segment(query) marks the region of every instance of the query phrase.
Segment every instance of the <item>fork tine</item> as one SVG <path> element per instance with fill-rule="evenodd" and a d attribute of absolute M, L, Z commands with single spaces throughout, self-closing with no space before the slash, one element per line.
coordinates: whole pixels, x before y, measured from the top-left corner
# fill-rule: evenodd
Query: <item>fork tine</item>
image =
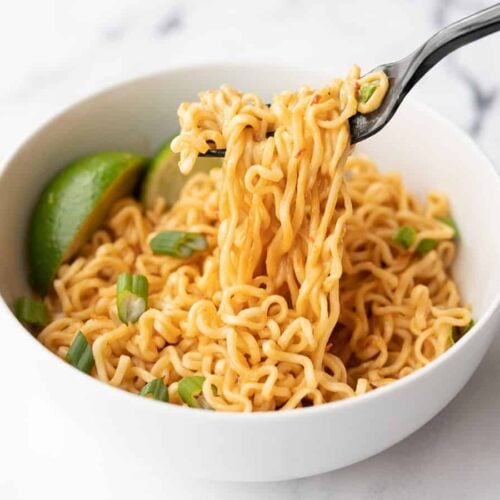
<path fill-rule="evenodd" d="M 226 150 L 224 149 L 210 149 L 206 151 L 208 152 L 198 154 L 201 157 L 224 158 Z M 274 131 L 268 131 L 266 134 L 266 138 L 271 137 L 274 135 Z M 271 104 L 267 104 L 268 107 Z"/>
<path fill-rule="evenodd" d="M 224 149 L 209 149 L 207 152 L 198 154 L 201 157 L 218 158 L 222 158 L 225 156 L 226 150 Z"/>

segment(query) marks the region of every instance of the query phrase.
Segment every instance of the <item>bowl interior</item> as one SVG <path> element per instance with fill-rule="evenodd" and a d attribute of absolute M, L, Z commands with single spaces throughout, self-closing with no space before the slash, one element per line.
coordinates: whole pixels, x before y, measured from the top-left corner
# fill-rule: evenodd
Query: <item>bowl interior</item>
<path fill-rule="evenodd" d="M 383 171 L 400 171 L 406 187 L 422 201 L 430 191 L 439 191 L 448 195 L 452 214 L 458 225 L 461 234 L 457 257 L 453 266 L 453 274 L 464 302 L 471 305 L 476 322 L 481 319 L 488 308 L 494 302 L 498 303 L 499 291 L 500 267 L 495 263 L 500 253 L 500 236 L 496 234 L 500 204 L 500 178 L 490 163 L 467 136 L 435 112 L 415 102 L 407 101 L 384 130 L 369 140 L 359 145 L 358 152 L 367 154 L 374 159 Z"/>
<path fill-rule="evenodd" d="M 176 108 L 181 101 L 196 99 L 198 90 L 216 87 L 225 82 L 247 91 L 255 92 L 266 99 L 282 89 L 292 89 L 302 84 L 321 85 L 332 78 L 331 72 L 245 65 L 241 66 L 209 66 L 178 70 L 126 83 L 85 100 L 61 114 L 35 133 L 13 157 L 4 170 L 0 179 L 0 212 L 3 216 L 0 227 L 0 292 L 8 304 L 17 296 L 27 292 L 25 257 L 26 229 L 34 202 L 47 181 L 63 166 L 81 156 L 102 150 L 129 150 L 149 155 L 177 130 Z M 473 306 L 475 319 L 479 319 L 497 298 L 500 279 L 500 267 L 495 264 L 500 251 L 500 236 L 495 215 L 500 213 L 500 182 L 490 163 L 464 134 L 429 109 L 407 100 L 387 127 L 381 132 L 357 147 L 357 151 L 371 155 L 381 169 L 400 171 L 408 189 L 423 198 L 429 190 L 441 190 L 449 196 L 453 213 L 463 234 L 454 272 L 465 301 Z"/>

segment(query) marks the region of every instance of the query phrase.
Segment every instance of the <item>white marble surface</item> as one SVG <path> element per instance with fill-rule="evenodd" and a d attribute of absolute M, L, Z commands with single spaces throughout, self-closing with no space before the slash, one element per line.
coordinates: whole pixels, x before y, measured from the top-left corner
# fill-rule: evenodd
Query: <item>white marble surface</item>
<path fill-rule="evenodd" d="M 3 0 L 0 18 L 0 59 L 3 65 L 0 81 L 0 161 L 35 127 L 71 102 L 123 79 L 187 63 L 223 60 L 261 60 L 304 65 L 331 65 L 332 73 L 343 72 L 354 61 L 366 69 L 404 56 L 440 26 L 492 3 L 479 0 L 349 0 L 254 0 L 250 2 L 223 1 L 99 0 Z M 29 436 L 19 444 L 14 437 L 0 444 L 0 499 L 54 498 L 91 499 L 126 498 L 289 499 L 489 499 L 500 498 L 500 398 L 498 386 L 500 375 L 500 342 L 498 338 L 468 386 L 438 417 L 405 441 L 372 459 L 339 471 L 307 479 L 279 483 L 241 484 L 202 482 L 177 477 L 166 470 L 164 477 L 152 477 L 138 464 L 134 473 L 122 474 L 98 463 L 88 466 L 94 480 L 79 481 L 77 471 L 53 450 L 44 448 L 50 440 Z M 433 70 L 414 91 L 415 96 L 431 105 L 467 130 L 500 168 L 500 65 L 498 61 L 500 38 L 497 34 L 460 50 Z M 10 418 L 8 412 L 0 417 L 3 426 L 12 428 L 12 436 L 22 435 L 22 420 Z M 6 365 L 1 363 L 0 378 L 10 385 Z"/>

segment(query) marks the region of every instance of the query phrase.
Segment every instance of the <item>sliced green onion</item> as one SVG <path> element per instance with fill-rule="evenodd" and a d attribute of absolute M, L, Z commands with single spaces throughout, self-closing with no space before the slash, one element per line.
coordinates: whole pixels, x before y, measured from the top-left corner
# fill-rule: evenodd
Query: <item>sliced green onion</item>
<path fill-rule="evenodd" d="M 415 241 L 417 234 L 416 230 L 412 227 L 408 225 L 403 225 L 405 226 L 401 226 L 393 237 L 393 241 L 399 244 L 405 248 L 409 248 Z M 424 239 L 419 242 L 416 248 L 416 252 L 423 254 L 428 252 L 433 249 L 437 246 L 437 240 L 431 239 Z"/>
<path fill-rule="evenodd" d="M 398 244 L 399 244 L 405 248 L 409 248 L 414 242 L 417 236 L 416 230 L 412 227 L 408 225 L 405 225 L 400 227 L 393 237 L 393 241 Z"/>
<path fill-rule="evenodd" d="M 203 234 L 176 230 L 169 230 L 158 233 L 150 242 L 150 247 L 153 252 L 157 254 L 163 254 L 178 258 L 190 258 L 194 252 L 200 251 L 204 251 L 208 248 L 208 244 L 206 238 Z"/>
<path fill-rule="evenodd" d="M 361 86 L 361 87 L 358 94 L 359 95 L 359 99 L 361 103 L 367 103 L 379 85 L 375 83 L 366 83 Z"/>
<path fill-rule="evenodd" d="M 178 392 L 183 402 L 187 404 L 190 407 L 195 408 L 212 409 L 202 394 L 202 387 L 206 377 L 200 376 L 188 376 L 190 377 L 185 377 L 178 383 Z"/>
<path fill-rule="evenodd" d="M 449 226 L 454 230 L 453 239 L 458 240 L 460 237 L 460 232 L 457 225 L 455 221 L 452 217 L 448 216 L 443 216 L 445 217 L 440 217 L 438 220 Z"/>
<path fill-rule="evenodd" d="M 16 316 L 20 321 L 31 325 L 43 327 L 49 323 L 49 315 L 44 302 L 42 301 L 26 297 L 19 297 L 14 304 L 14 311 Z"/>
<path fill-rule="evenodd" d="M 473 327 L 475 323 L 473 319 L 471 319 L 469 323 L 465 326 L 457 327 L 456 326 L 452 328 L 451 338 L 452 344 L 456 343 L 459 340 Z"/>
<path fill-rule="evenodd" d="M 136 275 L 128 273 L 123 273 L 118 276 L 117 283 L 117 306 L 119 319 L 125 323 L 135 323 L 147 308 L 148 298 L 148 282 L 146 277 L 142 275 Z"/>
<path fill-rule="evenodd" d="M 419 242 L 415 250 L 419 253 L 424 254 L 436 248 L 437 244 L 437 240 L 433 239 L 424 239 Z"/>
<path fill-rule="evenodd" d="M 465 326 L 463 327 L 459 327 L 460 329 L 460 335 L 463 336 L 470 330 L 472 329 L 475 324 L 475 323 L 474 319 L 471 319 L 469 323 Z"/>
<path fill-rule="evenodd" d="M 152 396 L 152 398 L 160 401 L 169 402 L 169 396 L 168 389 L 161 378 L 158 378 L 154 380 L 147 383 L 140 391 L 140 395 L 145 397 Z"/>
<path fill-rule="evenodd" d="M 94 359 L 92 349 L 83 333 L 78 331 L 71 344 L 66 356 L 66 361 L 85 373 L 89 373 L 94 365 Z"/>

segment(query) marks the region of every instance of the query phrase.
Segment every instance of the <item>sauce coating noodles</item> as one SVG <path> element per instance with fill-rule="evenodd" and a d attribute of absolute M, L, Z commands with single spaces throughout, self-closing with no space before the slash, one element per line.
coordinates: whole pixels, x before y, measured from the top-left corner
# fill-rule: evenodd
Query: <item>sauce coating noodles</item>
<path fill-rule="evenodd" d="M 146 383 L 160 376 L 168 387 L 171 403 L 182 404 L 177 386 L 182 376 L 204 375 L 203 396 L 212 409 L 226 411 L 264 411 L 314 405 L 357 395 L 401 378 L 436 358 L 449 347 L 451 328 L 469 324 L 470 310 L 460 306 L 460 296 L 448 270 L 456 253 L 452 229 L 438 219 L 450 212 L 445 196 L 432 192 L 424 208 L 406 191 L 398 174 L 381 174 L 367 158 L 350 157 L 349 118 L 358 111 L 370 112 L 379 105 L 387 89 L 387 79 L 382 72 L 366 80 L 380 84 L 366 104 L 358 102 L 360 71 L 355 66 L 346 77 L 316 91 L 307 87 L 275 96 L 269 108 L 254 94 L 239 93 L 225 84 L 220 90 L 200 93 L 200 103 L 183 103 L 179 109 L 181 133 L 172 143 L 172 149 L 181 153 L 180 170 L 189 173 L 198 155 L 211 147 L 227 149 L 223 167 L 196 174 L 187 181 L 177 202 L 168 209 L 160 199 L 146 214 L 138 202 L 125 198 L 114 205 L 103 229 L 97 232 L 72 262 L 61 266 L 52 292 L 46 300 L 54 320 L 38 335 L 41 342 L 63 358 L 78 330 L 82 331 L 92 346 L 95 362 L 93 377 L 137 394 Z M 149 307 L 135 324 L 121 324 L 116 311 L 116 278 L 122 271 L 144 274 L 149 281 Z M 176 229 L 205 234 L 209 249 L 185 259 L 153 254 L 148 243 L 159 231 Z M 407 223 L 417 231 L 416 241 L 407 250 L 393 241 L 394 232 Z M 437 241 L 436 248 L 424 254 L 415 251 L 420 241 L 430 238 Z"/>

